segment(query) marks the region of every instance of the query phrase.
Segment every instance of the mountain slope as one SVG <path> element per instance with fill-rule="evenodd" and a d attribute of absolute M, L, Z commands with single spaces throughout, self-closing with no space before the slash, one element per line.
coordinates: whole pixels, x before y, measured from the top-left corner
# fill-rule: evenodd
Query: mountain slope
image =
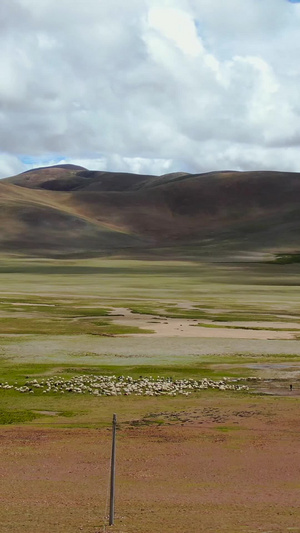
<path fill-rule="evenodd" d="M 41 255 L 82 254 L 92 255 L 131 251 L 131 253 L 151 252 L 154 248 L 175 254 L 190 249 L 192 254 L 210 253 L 217 254 L 226 251 L 291 251 L 299 249 L 300 214 L 300 174 L 277 172 L 234 172 L 230 171 L 193 174 L 178 173 L 161 176 L 151 176 L 93 171 L 70 165 L 37 169 L 0 181 L 0 242 L 2 249 L 18 249 Z"/>
<path fill-rule="evenodd" d="M 97 255 L 121 252 L 125 249 L 138 249 L 141 245 L 140 239 L 115 228 L 108 224 L 103 224 L 79 213 L 64 204 L 63 198 L 58 198 L 56 193 L 29 189 L 13 185 L 5 180 L 0 180 L 0 248 L 2 252 L 13 251 L 32 255 L 47 256 Z"/>

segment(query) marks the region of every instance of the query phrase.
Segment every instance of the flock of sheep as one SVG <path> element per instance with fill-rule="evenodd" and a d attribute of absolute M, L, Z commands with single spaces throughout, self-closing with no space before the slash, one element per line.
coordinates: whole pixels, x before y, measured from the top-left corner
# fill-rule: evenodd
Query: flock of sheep
<path fill-rule="evenodd" d="M 226 390 L 243 391 L 248 390 L 247 386 L 239 383 L 243 379 L 224 378 L 218 381 L 205 378 L 201 380 L 191 379 L 182 379 L 174 380 L 170 377 L 166 378 L 161 377 L 153 378 L 152 376 L 135 379 L 129 376 L 81 375 L 67 379 L 56 376 L 39 380 L 35 379 L 26 381 L 24 385 L 19 386 L 17 382 L 13 385 L 6 382 L 0 384 L 0 388 L 5 389 L 13 389 L 22 393 L 32 393 L 39 391 L 46 393 L 63 393 L 90 394 L 96 396 L 138 395 L 143 396 L 158 396 L 165 395 L 170 396 L 183 395 L 187 396 L 194 392 L 206 389 L 217 389 L 222 391 Z"/>

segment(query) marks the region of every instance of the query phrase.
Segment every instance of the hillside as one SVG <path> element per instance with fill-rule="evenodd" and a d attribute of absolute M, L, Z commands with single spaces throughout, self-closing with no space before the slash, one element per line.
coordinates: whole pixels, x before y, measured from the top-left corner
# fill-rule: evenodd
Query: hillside
<path fill-rule="evenodd" d="M 261 252 L 293 252 L 299 250 L 300 210 L 300 174 L 277 172 L 213 172 L 202 174 L 175 173 L 157 177 L 125 173 L 94 171 L 71 165 L 65 165 L 32 170 L 0 181 L 0 243 L 2 251 L 16 251 L 33 255 L 54 256 L 124 254 L 171 255 L 176 257 L 215 256 Z"/>

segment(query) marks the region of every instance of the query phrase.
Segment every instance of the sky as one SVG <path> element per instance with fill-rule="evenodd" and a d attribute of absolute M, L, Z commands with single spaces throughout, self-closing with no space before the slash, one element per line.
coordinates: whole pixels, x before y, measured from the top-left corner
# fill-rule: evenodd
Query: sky
<path fill-rule="evenodd" d="M 180 171 L 196 173 L 217 170 L 271 170 L 300 171 L 300 1 L 292 0 L 52 0 L 0 0 L 0 177 L 6 177 L 36 167 L 64 163 L 78 164 L 93 170 L 122 171 L 157 175 Z"/>

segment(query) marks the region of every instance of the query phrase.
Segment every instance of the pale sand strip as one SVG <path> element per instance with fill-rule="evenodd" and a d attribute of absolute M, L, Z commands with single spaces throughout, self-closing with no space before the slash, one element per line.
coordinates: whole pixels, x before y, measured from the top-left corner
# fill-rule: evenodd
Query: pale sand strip
<path fill-rule="evenodd" d="M 135 336 L 139 335 L 153 337 L 183 337 L 241 339 L 274 340 L 282 339 L 283 340 L 290 340 L 295 339 L 295 332 L 289 331 L 282 331 L 246 329 L 232 329 L 220 326 L 212 328 L 197 326 L 198 320 L 170 318 L 158 318 L 152 315 L 132 313 L 129 309 L 123 308 L 115 308 L 112 315 L 124 315 L 122 316 L 113 316 L 114 323 L 121 325 L 133 326 L 145 329 L 151 329 L 155 333 L 135 334 L 131 334 Z M 244 322 L 243 326 L 251 328 L 251 323 Z M 268 326 L 264 322 L 264 327 L 274 327 L 272 323 L 268 323 Z M 289 327 L 281 324 L 281 327 Z M 228 327 L 232 323 L 227 323 Z M 290 327 L 294 327 L 293 323 Z"/>

